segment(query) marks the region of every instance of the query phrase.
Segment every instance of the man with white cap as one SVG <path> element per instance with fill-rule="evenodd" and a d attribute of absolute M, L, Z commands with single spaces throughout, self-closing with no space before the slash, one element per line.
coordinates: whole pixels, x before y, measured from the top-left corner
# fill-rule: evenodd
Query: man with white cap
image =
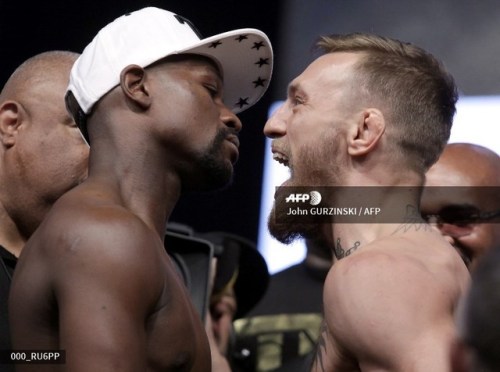
<path fill-rule="evenodd" d="M 86 48 L 73 67 L 66 99 L 67 106 L 90 145 L 89 175 L 86 181 L 60 199 L 25 248 L 16 269 L 9 304 L 14 348 L 18 349 L 65 350 L 64 371 L 211 371 L 210 351 L 204 328 L 172 263 L 165 252 L 163 240 L 167 220 L 182 192 L 220 188 L 230 181 L 238 154 L 238 135 L 242 125 L 235 114 L 253 105 L 264 93 L 271 77 L 273 56 L 269 40 L 262 32 L 252 29 L 236 30 L 202 40 L 187 20 L 170 12 L 156 8 L 145 8 L 118 18 L 103 28 Z M 39 372 L 47 365 L 36 365 Z M 27 370 L 31 365 L 19 364 Z"/>

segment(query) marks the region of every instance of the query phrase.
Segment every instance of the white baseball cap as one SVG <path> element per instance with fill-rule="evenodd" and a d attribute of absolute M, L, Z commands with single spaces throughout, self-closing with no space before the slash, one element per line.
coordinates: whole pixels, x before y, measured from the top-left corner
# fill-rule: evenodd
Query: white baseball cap
<path fill-rule="evenodd" d="M 193 25 L 186 19 L 169 11 L 153 7 L 148 7 L 122 16 L 102 28 L 76 61 L 71 71 L 68 89 L 72 94 L 80 107 L 80 114 L 88 114 L 96 102 L 119 83 L 121 71 L 127 66 L 133 64 L 145 67 L 169 55 L 187 53 L 197 54 L 212 58 L 220 67 L 224 82 L 224 102 L 234 113 L 238 113 L 250 107 L 260 99 L 269 86 L 273 65 L 273 53 L 270 41 L 264 33 L 255 29 L 240 29 L 201 39 Z M 78 114 L 74 110 L 70 110 L 74 115 Z"/>

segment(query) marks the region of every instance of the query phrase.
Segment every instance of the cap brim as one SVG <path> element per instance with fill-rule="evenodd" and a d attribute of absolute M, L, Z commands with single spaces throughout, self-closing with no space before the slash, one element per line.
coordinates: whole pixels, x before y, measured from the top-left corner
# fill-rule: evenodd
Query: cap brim
<path fill-rule="evenodd" d="M 258 251 L 254 244 L 245 243 L 240 237 L 239 241 L 242 248 L 240 258 L 240 263 L 238 275 L 235 285 L 235 292 L 238 303 L 237 311 L 235 315 L 235 320 L 244 316 L 261 300 L 268 288 L 270 277 L 267 264 L 263 256 Z"/>
<path fill-rule="evenodd" d="M 178 53 L 190 53 L 204 55 L 216 61 L 221 66 L 224 82 L 224 103 L 235 113 L 242 112 L 256 103 L 266 91 L 270 83 L 273 66 L 273 53 L 271 43 L 264 33 L 255 29 L 240 29 L 227 32 L 200 40 L 200 43 L 183 50 L 178 51 Z"/>
<path fill-rule="evenodd" d="M 229 263 L 229 266 L 219 267 L 216 280 L 219 280 L 224 285 L 230 280 L 234 273 L 234 269 L 239 271 L 234 284 L 234 288 L 237 304 L 237 310 L 235 314 L 235 319 L 243 317 L 247 313 L 257 304 L 264 295 L 269 285 L 270 276 L 266 262 L 254 243 L 238 235 L 225 232 L 216 231 L 207 233 L 199 234 L 199 237 L 208 240 L 214 244 L 223 246 L 223 253 L 232 254 L 224 250 L 237 248 L 239 251 L 235 257 L 238 262 L 228 262 L 222 258 L 222 262 Z M 237 247 L 233 246 L 229 243 L 235 243 Z M 232 267 L 233 264 L 238 267 Z"/>

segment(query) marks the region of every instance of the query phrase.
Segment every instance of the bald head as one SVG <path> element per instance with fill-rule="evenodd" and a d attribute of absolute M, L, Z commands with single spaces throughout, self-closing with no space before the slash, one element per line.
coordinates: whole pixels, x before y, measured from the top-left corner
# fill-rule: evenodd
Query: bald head
<path fill-rule="evenodd" d="M 466 143 L 455 143 L 447 145 L 437 163 L 432 166 L 427 173 L 426 178 L 426 185 L 431 186 L 500 186 L 500 156 L 491 150 L 482 146 Z"/>
<path fill-rule="evenodd" d="M 431 167 L 426 175 L 426 187 L 422 195 L 421 206 L 421 211 L 424 216 L 429 215 L 439 216 L 441 222 L 436 224 L 442 234 L 451 244 L 455 246 L 471 269 L 475 267 L 478 258 L 491 249 L 500 245 L 500 219 L 494 216 L 500 211 L 500 156 L 493 151 L 482 146 L 466 143 L 456 143 L 447 145 L 438 162 Z"/>
<path fill-rule="evenodd" d="M 62 82 L 67 85 L 70 69 L 80 54 L 67 51 L 49 51 L 37 55 L 27 60 L 18 67 L 10 77 L 3 88 L 0 94 L 0 103 L 9 100 L 21 100 L 26 99 L 35 95 L 39 97 L 47 93 L 47 85 Z"/>
<path fill-rule="evenodd" d="M 0 179 L 2 183 L 0 190 L 0 209 L 11 221 L 9 232 L 5 225 L 0 226 L 0 244 L 10 247 L 21 247 L 36 228 L 54 202 L 64 193 L 86 179 L 87 169 L 88 148 L 83 140 L 79 131 L 65 107 L 64 98 L 68 84 L 70 71 L 79 54 L 65 51 L 51 51 L 39 54 L 27 60 L 17 68 L 8 80 L 0 94 Z M 19 252 L 21 248 L 14 248 L 15 254 Z"/>

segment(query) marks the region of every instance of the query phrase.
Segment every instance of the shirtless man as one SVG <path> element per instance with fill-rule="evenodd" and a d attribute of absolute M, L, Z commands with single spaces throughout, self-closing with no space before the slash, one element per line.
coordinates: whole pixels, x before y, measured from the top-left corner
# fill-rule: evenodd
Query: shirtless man
<path fill-rule="evenodd" d="M 280 194 L 288 195 L 285 188 L 295 186 L 307 187 L 330 186 L 331 196 L 335 201 L 356 200 L 353 196 L 361 197 L 392 215 L 393 220 L 380 220 L 374 215 L 368 221 L 335 219 L 331 229 L 335 259 L 324 285 L 324 324 L 311 371 L 447 371 L 449 366 L 448 349 L 454 332 L 453 311 L 469 279 L 468 272 L 456 250 L 418 216 L 419 188 L 423 185 L 425 172 L 438 158 L 449 137 L 457 96 L 454 81 L 435 58 L 416 46 L 370 34 L 349 34 L 321 38 L 317 46 L 324 52 L 290 83 L 286 101 L 267 122 L 263 132 L 272 139 L 272 149 L 275 159 L 290 166 L 291 176 L 280 188 L 269 221 L 269 229 L 278 240 L 288 242 L 301 235 L 307 238 L 319 233 L 317 224 L 306 223 L 300 215 L 283 216 Z M 370 186 L 372 190 L 358 191 L 359 186 Z M 326 207 L 332 207 L 332 200 L 325 198 Z"/>
<path fill-rule="evenodd" d="M 478 145 L 467 143 L 453 143 L 447 145 L 439 159 L 429 170 L 426 174 L 426 187 L 422 195 L 421 208 L 422 215 L 430 222 L 435 224 L 444 237 L 459 251 L 470 270 L 474 269 L 479 258 L 495 246 L 500 246 L 500 170 L 500 156 L 490 149 Z"/>
<path fill-rule="evenodd" d="M 163 239 L 167 220 L 181 193 L 188 190 L 210 190 L 224 186 L 230 181 L 238 154 L 238 134 L 242 126 L 235 113 L 252 105 L 261 97 L 268 85 L 272 67 L 272 51 L 268 38 L 258 30 L 238 30 L 201 40 L 187 20 L 170 12 L 156 8 L 145 8 L 116 19 L 101 30 L 73 66 L 66 98 L 67 106 L 90 144 L 89 175 L 86 181 L 62 197 L 27 244 L 15 272 L 9 306 L 15 349 L 65 350 L 66 359 L 62 371 L 211 371 L 211 358 L 208 342 L 200 316 L 196 313 L 181 279 L 164 249 Z M 19 365 L 20 370 L 55 370 L 54 365 Z"/>

